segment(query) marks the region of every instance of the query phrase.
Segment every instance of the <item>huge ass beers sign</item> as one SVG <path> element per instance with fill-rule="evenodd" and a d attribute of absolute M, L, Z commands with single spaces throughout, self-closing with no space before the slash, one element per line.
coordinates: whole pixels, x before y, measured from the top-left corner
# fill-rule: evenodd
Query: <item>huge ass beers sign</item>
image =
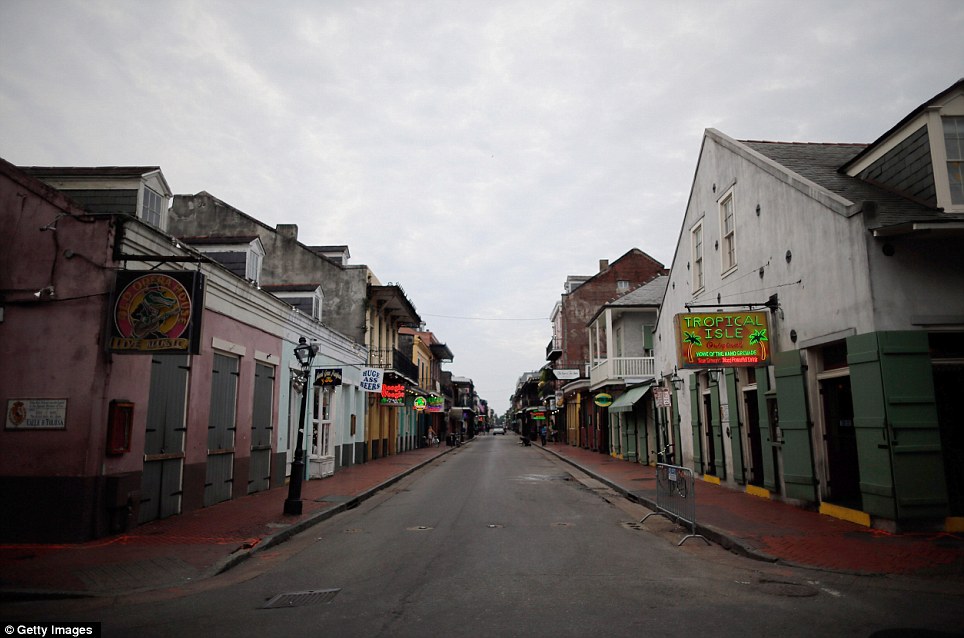
<path fill-rule="evenodd" d="M 682 313 L 675 315 L 675 326 L 679 368 L 757 367 L 768 363 L 770 352 L 768 317 L 767 312 L 755 311 L 744 312 Z"/>

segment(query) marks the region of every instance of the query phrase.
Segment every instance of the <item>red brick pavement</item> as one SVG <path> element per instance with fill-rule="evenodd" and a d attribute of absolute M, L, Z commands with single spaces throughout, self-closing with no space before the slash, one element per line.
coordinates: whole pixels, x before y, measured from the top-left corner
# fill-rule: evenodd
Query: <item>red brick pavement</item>
<path fill-rule="evenodd" d="M 284 515 L 283 510 L 288 488 L 281 487 L 139 526 L 125 534 L 78 544 L 0 545 L 0 588 L 6 596 L 46 593 L 92 595 L 173 586 L 215 574 L 255 551 L 280 542 L 289 536 L 352 505 L 452 449 L 442 446 L 411 451 L 343 469 L 324 479 L 304 482 L 302 491 L 303 513 L 299 516 Z"/>
<path fill-rule="evenodd" d="M 782 502 L 753 496 L 741 490 L 713 484 L 696 478 L 696 519 L 698 531 L 729 548 L 758 558 L 835 571 L 871 574 L 900 574 L 964 576 L 964 535 L 943 533 L 911 533 L 891 534 L 827 516 Z M 606 455 L 562 444 L 550 444 L 545 449 L 652 508 L 656 500 L 655 468 L 616 459 Z"/>
<path fill-rule="evenodd" d="M 0 546 L 0 588 L 5 596 L 65 594 L 95 595 L 174 586 L 218 573 L 236 562 L 352 505 L 452 449 L 443 447 L 408 452 L 340 470 L 333 477 L 303 483 L 303 514 L 295 517 L 282 514 L 287 487 L 278 488 L 136 527 L 127 534 L 80 544 Z M 697 480 L 697 530 L 721 545 L 755 557 L 830 570 L 874 574 L 908 574 L 964 577 L 964 537 L 947 534 L 887 534 L 789 505 Z M 655 502 L 655 469 L 562 444 L 551 444 L 544 448 L 622 493 L 647 505 Z"/>

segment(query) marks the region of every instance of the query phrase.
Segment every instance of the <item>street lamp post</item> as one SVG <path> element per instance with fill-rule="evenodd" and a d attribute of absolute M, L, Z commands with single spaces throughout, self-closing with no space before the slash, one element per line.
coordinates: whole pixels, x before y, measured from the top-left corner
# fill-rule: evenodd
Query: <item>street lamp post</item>
<path fill-rule="evenodd" d="M 291 467 L 288 496 L 284 504 L 284 514 L 300 515 L 302 511 L 302 505 L 301 495 L 304 472 L 304 432 L 308 398 L 308 394 L 310 390 L 310 372 L 311 364 L 318 350 L 318 345 L 308 344 L 305 338 L 301 337 L 299 341 L 299 345 L 294 348 L 295 355 L 303 370 L 304 383 L 302 391 L 302 401 L 296 441 L 295 455 Z"/>

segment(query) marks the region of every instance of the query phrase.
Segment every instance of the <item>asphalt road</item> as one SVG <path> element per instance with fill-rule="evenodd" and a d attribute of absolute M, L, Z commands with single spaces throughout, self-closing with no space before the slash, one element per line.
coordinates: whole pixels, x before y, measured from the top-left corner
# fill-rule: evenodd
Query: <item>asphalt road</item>
<path fill-rule="evenodd" d="M 9 608 L 20 620 L 89 620 L 103 622 L 103 636 L 256 637 L 291 636 L 468 636 L 781 636 L 925 636 L 927 631 L 952 632 L 964 627 L 964 601 L 959 593 L 943 592 L 940 583 L 893 578 L 869 578 L 775 566 L 739 557 L 693 538 L 678 548 L 681 532 L 670 523 L 654 517 L 642 527 L 635 523 L 647 512 L 535 447 L 521 447 L 516 436 L 486 436 L 443 457 L 356 508 L 335 517 L 219 576 L 181 590 L 147 593 L 111 599 L 33 602 Z"/>

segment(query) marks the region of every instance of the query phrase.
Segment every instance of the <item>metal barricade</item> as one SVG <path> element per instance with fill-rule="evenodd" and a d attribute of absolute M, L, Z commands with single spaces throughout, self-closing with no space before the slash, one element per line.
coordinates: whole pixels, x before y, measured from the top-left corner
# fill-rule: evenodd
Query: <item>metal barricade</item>
<path fill-rule="evenodd" d="M 656 471 L 656 504 L 657 510 L 648 514 L 639 521 L 640 524 L 652 515 L 662 515 L 677 523 L 685 523 L 689 525 L 691 533 L 685 536 L 677 545 L 681 545 L 690 538 L 702 538 L 709 546 L 709 541 L 703 536 L 696 533 L 696 505 L 695 482 L 692 470 L 681 466 L 658 463 Z"/>

